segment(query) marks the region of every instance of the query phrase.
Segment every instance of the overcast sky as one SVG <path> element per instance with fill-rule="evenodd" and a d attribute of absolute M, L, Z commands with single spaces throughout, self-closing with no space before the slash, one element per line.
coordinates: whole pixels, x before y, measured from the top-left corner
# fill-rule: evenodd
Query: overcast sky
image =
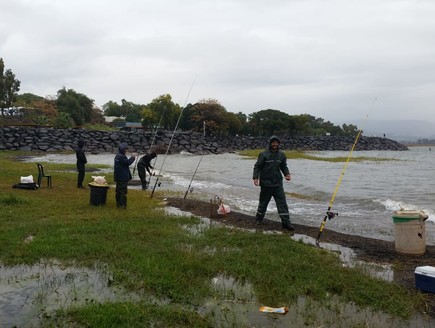
<path fill-rule="evenodd" d="M 267 0 L 152 0 L 0 0 L 0 56 L 21 82 L 21 93 L 28 92 L 42 96 L 54 96 L 62 86 L 84 94 L 101 106 L 111 100 L 120 103 L 122 99 L 144 105 L 163 94 L 170 94 L 175 102 L 182 105 L 209 98 L 217 99 L 228 111 L 250 113 L 266 109 L 275 109 L 294 115 L 306 113 L 336 123 L 368 118 L 373 120 L 390 119 L 435 121 L 435 0 Z"/>

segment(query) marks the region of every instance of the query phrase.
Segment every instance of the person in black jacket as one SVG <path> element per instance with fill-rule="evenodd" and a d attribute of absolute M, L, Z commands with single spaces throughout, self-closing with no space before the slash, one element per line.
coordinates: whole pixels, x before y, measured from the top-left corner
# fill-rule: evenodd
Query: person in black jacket
<path fill-rule="evenodd" d="M 85 166 L 87 162 L 87 159 L 84 152 L 84 146 L 85 144 L 83 140 L 79 140 L 78 142 L 78 146 L 76 149 L 76 160 L 77 158 L 76 165 L 78 172 L 77 185 L 77 189 L 78 188 L 84 189 L 83 183 L 85 175 Z"/>
<path fill-rule="evenodd" d="M 128 183 L 132 178 L 132 176 L 129 167 L 135 160 L 135 156 L 133 154 L 129 159 L 126 155 L 128 148 L 127 143 L 120 143 L 119 150 L 115 157 L 114 162 L 114 179 L 116 183 L 116 203 L 118 208 L 127 208 L 127 199 Z"/>
<path fill-rule="evenodd" d="M 151 152 L 151 153 L 145 155 L 139 160 L 138 165 L 138 171 L 139 177 L 141 181 L 142 186 L 142 190 L 143 190 L 147 189 L 146 172 L 148 172 L 152 176 L 151 169 L 154 169 L 152 165 L 151 164 L 151 160 L 157 157 L 156 153 L 155 152 Z"/>
<path fill-rule="evenodd" d="M 269 140 L 269 148 L 265 151 L 259 154 L 257 161 L 255 164 L 253 172 L 253 181 L 255 185 L 261 187 L 259 203 L 256 216 L 256 220 L 257 224 L 261 224 L 266 213 L 267 207 L 272 197 L 274 198 L 282 225 L 285 230 L 295 230 L 294 226 L 290 222 L 290 216 L 283 186 L 283 175 L 288 182 L 292 179 L 287 164 L 287 159 L 284 153 L 279 150 L 280 141 L 277 136 L 272 136 Z"/>

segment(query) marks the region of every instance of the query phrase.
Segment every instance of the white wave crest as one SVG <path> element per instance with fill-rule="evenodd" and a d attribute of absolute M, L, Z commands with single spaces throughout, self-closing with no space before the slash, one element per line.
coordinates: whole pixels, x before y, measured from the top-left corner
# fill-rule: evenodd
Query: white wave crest
<path fill-rule="evenodd" d="M 385 200 L 376 199 L 375 202 L 380 204 L 384 206 L 387 210 L 391 211 L 406 210 L 413 210 L 422 211 L 428 215 L 428 221 L 435 223 L 435 214 L 432 210 L 421 208 L 415 205 L 404 202 L 401 202 L 389 199 Z"/>

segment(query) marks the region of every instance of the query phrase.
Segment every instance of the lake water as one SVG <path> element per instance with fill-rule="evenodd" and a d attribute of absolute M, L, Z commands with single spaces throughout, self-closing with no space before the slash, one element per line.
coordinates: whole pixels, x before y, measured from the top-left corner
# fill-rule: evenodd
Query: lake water
<path fill-rule="evenodd" d="M 426 223 L 426 244 L 435 246 L 435 152 L 426 147 L 411 147 L 409 151 L 359 151 L 353 153 L 353 157 L 369 157 L 375 160 L 348 163 L 332 207 L 339 215 L 327 223 L 325 228 L 341 232 L 386 240 L 394 241 L 394 226 L 392 215 L 395 210 L 421 210 L 430 216 Z M 233 210 L 255 215 L 260 188 L 253 185 L 252 172 L 255 160 L 234 154 L 207 155 L 178 154 L 166 156 L 159 154 L 154 166 L 157 172 L 161 172 L 160 183 L 156 190 L 163 191 L 168 190 L 186 191 L 191 182 L 191 192 L 187 197 L 193 197 L 208 201 L 218 196 Z M 292 222 L 318 227 L 322 221 L 344 166 L 343 162 L 338 163 L 300 159 L 287 161 L 292 175 L 292 182 L 284 182 L 285 191 L 289 193 L 288 201 Z M 32 158 L 31 161 L 75 163 L 75 155 L 48 154 L 42 157 Z M 87 154 L 88 163 L 113 165 L 114 154 Z M 309 153 L 321 157 L 347 157 L 350 152 L 336 151 L 321 151 Z M 266 218 L 279 220 L 273 199 L 269 206 Z M 100 173 L 86 173 L 86 181 L 90 180 L 92 175 L 104 175 L 104 171 Z M 151 188 L 155 186 L 156 178 L 152 177 Z M 138 179 L 137 171 L 133 179 Z M 197 171 L 192 182 L 192 175 Z M 141 188 L 135 185 L 130 188 Z M 132 173 L 135 164 L 131 166 Z M 380 159 L 392 159 L 387 161 Z"/>

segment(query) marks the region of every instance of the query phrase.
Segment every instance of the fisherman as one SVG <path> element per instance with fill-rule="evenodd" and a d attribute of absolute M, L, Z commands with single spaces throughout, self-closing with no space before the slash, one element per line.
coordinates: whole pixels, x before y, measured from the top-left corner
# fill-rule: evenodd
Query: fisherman
<path fill-rule="evenodd" d="M 282 228 L 289 231 L 293 231 L 295 228 L 290 222 L 290 216 L 283 186 L 283 180 L 282 175 L 284 175 L 286 181 L 291 181 L 291 176 L 287 164 L 287 159 L 284 153 L 279 149 L 280 141 L 278 137 L 272 136 L 269 140 L 269 148 L 263 152 L 259 154 L 257 161 L 254 166 L 253 175 L 253 181 L 255 186 L 260 186 L 261 188 L 258 207 L 256 217 L 256 224 L 262 224 L 267 208 L 272 196 L 274 198 L 277 208 L 279 216 L 282 222 Z"/>
<path fill-rule="evenodd" d="M 85 142 L 81 138 L 78 142 L 78 146 L 76 149 L 76 165 L 78 172 L 77 184 L 77 188 L 84 189 L 83 182 L 85 175 L 85 166 L 87 162 L 87 160 L 86 156 L 84 152 L 84 148 Z"/>
<path fill-rule="evenodd" d="M 152 175 L 151 170 L 155 168 L 151 165 L 151 160 L 157 157 L 157 156 L 155 152 L 151 152 L 151 153 L 145 155 L 139 160 L 138 165 L 138 171 L 139 177 L 141 181 L 142 186 L 142 190 L 147 190 L 146 172 L 148 172 L 150 176 Z"/>
<path fill-rule="evenodd" d="M 119 150 L 115 157 L 114 162 L 114 179 L 116 183 L 116 203 L 118 208 L 127 208 L 127 199 L 128 183 L 132 178 L 132 176 L 129 167 L 135 160 L 135 155 L 133 154 L 129 159 L 126 155 L 128 148 L 127 143 L 120 143 Z"/>

